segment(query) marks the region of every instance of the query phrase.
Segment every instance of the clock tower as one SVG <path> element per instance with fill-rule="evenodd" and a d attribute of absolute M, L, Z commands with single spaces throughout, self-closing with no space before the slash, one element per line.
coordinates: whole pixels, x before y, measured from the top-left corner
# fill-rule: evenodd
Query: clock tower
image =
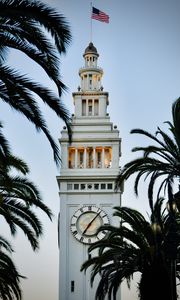
<path fill-rule="evenodd" d="M 61 133 L 60 143 L 61 145 L 62 165 L 60 174 L 57 178 L 59 187 L 60 201 L 59 236 L 60 259 L 59 280 L 59 300 L 93 300 L 95 296 L 96 282 L 91 289 L 90 284 L 90 273 L 80 272 L 80 268 L 83 262 L 88 259 L 88 246 L 93 243 L 105 237 L 106 232 L 96 233 L 98 227 L 104 224 L 115 224 L 112 217 L 113 207 L 121 205 L 121 191 L 114 192 L 115 180 L 119 172 L 120 143 L 119 132 L 116 127 L 110 122 L 110 118 L 107 112 L 107 107 L 109 103 L 108 92 L 103 91 L 101 80 L 103 75 L 103 70 L 97 64 L 99 55 L 93 43 L 90 42 L 83 55 L 84 59 L 84 67 L 79 69 L 79 74 L 81 82 L 77 92 L 73 92 L 74 113 L 72 116 L 72 143 L 68 144 L 68 136 L 67 129 L 64 127 Z"/>

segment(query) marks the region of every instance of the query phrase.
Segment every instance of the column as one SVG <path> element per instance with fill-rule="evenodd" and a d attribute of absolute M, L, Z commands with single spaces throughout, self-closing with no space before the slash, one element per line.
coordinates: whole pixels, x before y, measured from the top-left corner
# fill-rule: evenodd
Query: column
<path fill-rule="evenodd" d="M 79 149 L 75 148 L 75 167 L 77 170 L 77 166 L 78 156 L 78 150 Z"/>
<path fill-rule="evenodd" d="M 87 150 L 88 149 L 84 148 L 84 168 L 88 167 L 86 165 L 87 154 Z"/>
<path fill-rule="evenodd" d="M 102 168 L 104 168 L 104 164 L 105 156 L 104 146 L 102 149 Z"/>
<path fill-rule="evenodd" d="M 88 99 L 86 99 L 86 116 L 88 116 Z"/>
<path fill-rule="evenodd" d="M 96 148 L 94 146 L 93 151 L 93 168 L 97 167 L 96 166 Z"/>

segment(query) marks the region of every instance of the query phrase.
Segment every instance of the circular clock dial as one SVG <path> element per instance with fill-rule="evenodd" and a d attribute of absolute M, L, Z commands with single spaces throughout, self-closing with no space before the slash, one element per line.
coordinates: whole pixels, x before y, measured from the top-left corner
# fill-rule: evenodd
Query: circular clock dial
<path fill-rule="evenodd" d="M 103 225 L 107 224 L 108 225 L 109 224 L 109 220 L 107 215 L 103 210 L 98 207 L 90 205 L 88 206 L 83 206 L 75 212 L 71 219 L 71 229 L 72 233 L 78 241 L 79 241 L 85 244 L 90 244 L 95 242 L 105 237 L 106 233 L 106 231 L 102 231 L 98 233 L 97 232 L 98 228 Z"/>

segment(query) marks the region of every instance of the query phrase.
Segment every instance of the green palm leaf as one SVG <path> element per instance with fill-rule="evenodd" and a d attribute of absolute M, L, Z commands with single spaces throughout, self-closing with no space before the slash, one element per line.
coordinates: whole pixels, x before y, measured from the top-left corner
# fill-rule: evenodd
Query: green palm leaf
<path fill-rule="evenodd" d="M 154 274 L 161 274 L 164 276 L 158 278 L 159 289 L 157 291 L 158 297 L 165 281 L 166 283 L 164 290 L 164 299 L 168 300 L 170 289 L 170 276 L 169 251 L 171 251 L 172 241 L 169 239 L 172 225 L 170 216 L 164 204 L 164 200 L 161 198 L 157 200 L 152 208 L 150 216 L 148 221 L 139 211 L 126 207 L 116 207 L 113 215 L 120 218 L 120 227 L 115 227 L 110 225 L 101 227 L 98 231 L 107 231 L 107 237 L 91 245 L 88 250 L 92 255 L 90 259 L 83 263 L 80 271 L 85 271 L 91 267 L 91 284 L 93 285 L 95 279 L 98 275 L 98 286 L 96 292 L 96 299 L 116 299 L 117 292 L 122 282 L 126 280 L 129 287 L 134 274 L 138 272 L 141 274 L 139 285 L 140 300 L 151 299 L 149 298 L 143 298 L 149 289 L 149 283 L 152 281 L 157 287 L 157 276 Z M 180 232 L 179 212 L 175 215 L 176 219 L 177 231 Z M 155 300 L 160 299 L 154 294 L 154 288 L 151 286 L 152 292 L 149 291 L 152 300 L 152 293 Z M 176 234 L 176 244 L 180 247 L 180 238 Z M 180 269 L 178 264 L 176 275 L 178 279 Z"/>
<path fill-rule="evenodd" d="M 17 0 L 2 0 L 0 3 L 0 38 L 1 42 L 0 49 L 0 98 L 7 103 L 17 111 L 21 113 L 31 122 L 35 125 L 37 130 L 43 131 L 49 141 L 54 153 L 55 162 L 59 165 L 60 161 L 59 149 L 48 129 L 46 122 L 38 105 L 37 99 L 41 99 L 46 104 L 66 123 L 69 135 L 71 138 L 71 122 L 70 115 L 59 97 L 66 88 L 61 80 L 59 72 L 60 70 L 60 54 L 66 52 L 66 49 L 71 40 L 70 28 L 63 15 L 59 14 L 53 9 L 39 1 L 34 2 L 27 0 L 15 1 Z M 53 80 L 57 87 L 59 96 L 57 96 L 45 87 L 38 83 L 33 82 L 31 79 L 8 66 L 8 59 L 7 52 L 12 49 L 19 50 L 36 63 L 40 65 L 47 74 L 49 78 Z"/>
<path fill-rule="evenodd" d="M 11 258 L 7 253 L 7 251 L 10 255 L 13 251 L 13 250 L 9 242 L 1 236 L 0 237 L 0 298 L 3 299 L 8 300 L 12 300 L 17 299 L 15 300 L 20 300 L 22 299 L 22 295 L 20 285 L 20 278 L 26 278 L 19 274 Z"/>

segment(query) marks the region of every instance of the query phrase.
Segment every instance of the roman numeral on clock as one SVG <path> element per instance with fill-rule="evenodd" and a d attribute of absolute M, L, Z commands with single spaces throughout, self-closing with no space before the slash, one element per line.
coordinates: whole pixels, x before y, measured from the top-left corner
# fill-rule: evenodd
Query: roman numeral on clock
<path fill-rule="evenodd" d="M 72 232 L 74 236 L 75 235 L 78 234 L 77 230 L 76 230 Z"/>

